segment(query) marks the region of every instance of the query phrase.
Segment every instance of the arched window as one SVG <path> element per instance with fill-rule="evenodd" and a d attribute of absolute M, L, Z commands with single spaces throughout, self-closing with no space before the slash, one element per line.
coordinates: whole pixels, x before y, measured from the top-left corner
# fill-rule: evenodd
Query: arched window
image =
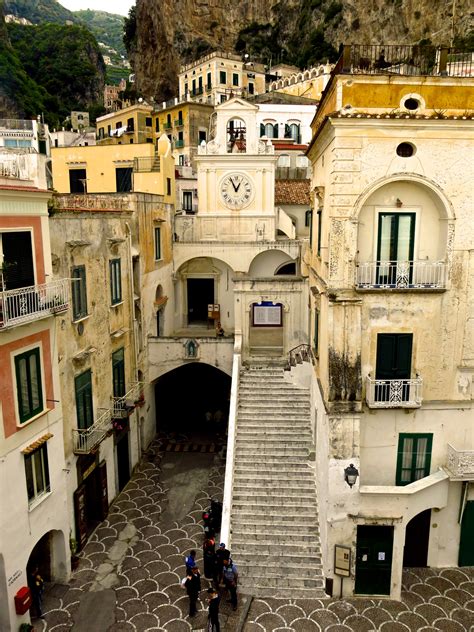
<path fill-rule="evenodd" d="M 299 155 L 297 156 L 296 157 L 296 167 L 299 168 L 307 168 L 309 164 L 309 161 L 307 157 L 303 155 Z"/>
<path fill-rule="evenodd" d="M 300 125 L 295 123 L 294 123 L 287 125 L 288 129 L 288 137 L 293 139 L 294 141 L 298 143 L 301 141 L 300 132 Z"/>
<path fill-rule="evenodd" d="M 278 125 L 277 123 L 273 123 L 267 122 L 269 123 L 264 124 L 264 135 L 268 138 L 278 138 Z"/>
<path fill-rule="evenodd" d="M 241 153 L 246 151 L 246 127 L 243 120 L 236 118 L 228 121 L 227 126 L 227 149 L 229 153 Z"/>
<path fill-rule="evenodd" d="M 294 262 L 289 262 L 284 264 L 275 271 L 275 275 L 296 275 L 296 263 Z"/>

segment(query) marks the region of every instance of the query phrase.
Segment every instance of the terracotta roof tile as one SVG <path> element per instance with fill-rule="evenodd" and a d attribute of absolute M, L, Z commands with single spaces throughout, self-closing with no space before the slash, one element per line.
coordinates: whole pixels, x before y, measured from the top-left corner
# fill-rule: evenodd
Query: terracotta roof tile
<path fill-rule="evenodd" d="M 302 180 L 275 180 L 275 203 L 282 205 L 300 205 L 311 206 L 310 190 L 310 180 L 306 179 Z"/>

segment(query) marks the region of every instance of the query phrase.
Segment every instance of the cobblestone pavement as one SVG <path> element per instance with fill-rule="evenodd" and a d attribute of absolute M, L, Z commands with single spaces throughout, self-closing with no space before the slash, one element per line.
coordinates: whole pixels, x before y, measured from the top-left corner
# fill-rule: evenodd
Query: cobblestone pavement
<path fill-rule="evenodd" d="M 197 616 L 191 620 L 187 616 L 189 599 L 179 583 L 184 574 L 183 556 L 193 547 L 197 550 L 199 564 L 202 539 L 201 512 L 209 506 L 209 497 L 222 498 L 225 461 L 215 445 L 215 451 L 205 448 L 196 458 L 201 460 L 201 485 L 195 498 L 190 500 L 191 509 L 179 523 L 171 519 L 173 498 L 166 487 L 169 462 L 170 440 L 164 437 L 154 441 L 145 458 L 136 469 L 131 480 L 112 505 L 108 517 L 95 531 L 80 555 L 80 564 L 68 585 L 53 585 L 45 594 L 45 620 L 34 620 L 35 632 L 65 632 L 86 629 L 90 632 L 140 632 L 144 631 L 181 632 L 204 629 L 207 621 L 205 590 L 209 583 L 203 578 L 203 592 Z M 395 632 L 409 631 L 474 632 L 474 568 L 457 569 L 413 569 L 405 573 L 402 602 L 375 599 L 307 600 L 256 599 L 252 601 L 243 632 L 277 631 L 282 632 L 366 632 L 370 631 Z M 85 628 L 81 619 L 87 597 L 99 597 L 103 590 L 103 608 L 112 603 L 108 625 L 91 623 Z M 221 627 L 227 632 L 235 632 L 244 609 L 244 597 L 240 601 L 239 611 L 233 614 L 224 597 L 221 603 Z M 182 484 L 185 489 L 189 473 L 182 472 Z"/>

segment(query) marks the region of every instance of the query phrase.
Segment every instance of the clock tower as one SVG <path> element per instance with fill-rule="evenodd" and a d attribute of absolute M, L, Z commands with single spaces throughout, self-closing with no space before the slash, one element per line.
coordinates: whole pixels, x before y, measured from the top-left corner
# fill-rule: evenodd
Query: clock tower
<path fill-rule="evenodd" d="M 258 137 L 256 116 L 258 107 L 239 98 L 234 98 L 216 107 L 213 120 L 212 136 L 207 144 L 203 142 L 199 148 L 196 159 L 198 170 L 198 211 L 195 221 L 196 237 L 201 240 L 238 241 L 251 241 L 274 240 L 276 235 L 276 213 L 274 202 L 275 155 L 273 146 L 270 140 Z"/>

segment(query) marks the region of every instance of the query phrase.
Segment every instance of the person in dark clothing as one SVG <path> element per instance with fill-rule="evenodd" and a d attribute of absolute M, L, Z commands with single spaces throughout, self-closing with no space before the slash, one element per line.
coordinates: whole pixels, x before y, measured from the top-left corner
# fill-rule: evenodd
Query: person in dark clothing
<path fill-rule="evenodd" d="M 208 632 L 220 632 L 219 612 L 220 598 L 218 594 L 215 589 L 209 587 L 208 591 Z"/>
<path fill-rule="evenodd" d="M 32 605 L 38 618 L 44 618 L 42 610 L 42 599 L 44 584 L 43 580 L 39 573 L 38 567 L 34 566 L 28 574 L 28 585 L 30 589 L 32 597 Z"/>
<path fill-rule="evenodd" d="M 212 538 L 206 538 L 203 543 L 204 576 L 208 579 L 214 579 L 215 575 L 216 558 L 215 547 L 215 540 Z"/>
<path fill-rule="evenodd" d="M 228 589 L 230 596 L 229 602 L 232 604 L 233 610 L 237 610 L 237 589 L 238 575 L 237 566 L 233 563 L 232 559 L 225 559 L 223 563 L 224 564 L 223 571 L 223 575 L 225 587 Z"/>
<path fill-rule="evenodd" d="M 191 572 L 187 575 L 185 585 L 189 599 L 189 617 L 193 617 L 197 612 L 197 602 L 201 588 L 200 573 L 198 567 L 194 566 Z"/>
<path fill-rule="evenodd" d="M 225 543 L 220 543 L 218 550 L 216 552 L 216 582 L 218 587 L 222 580 L 223 576 L 223 572 L 224 560 L 230 560 L 230 551 L 225 548 Z"/>

